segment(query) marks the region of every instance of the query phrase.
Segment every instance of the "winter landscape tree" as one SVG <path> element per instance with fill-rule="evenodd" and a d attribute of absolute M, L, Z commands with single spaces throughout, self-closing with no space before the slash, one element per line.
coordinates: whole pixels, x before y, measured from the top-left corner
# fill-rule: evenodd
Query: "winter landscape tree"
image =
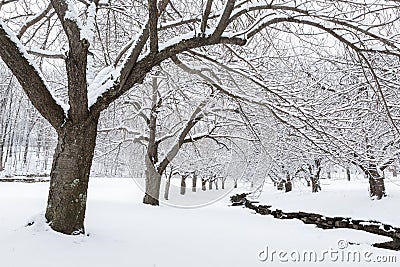
<path fill-rule="evenodd" d="M 308 55 L 333 65 L 340 59 L 361 64 L 366 82 L 376 95 L 385 121 L 393 130 L 393 140 L 398 140 L 396 108 L 389 100 L 395 100 L 396 95 L 388 94 L 383 82 L 392 85 L 397 83 L 397 77 L 389 77 L 375 71 L 377 58 L 398 60 L 399 50 L 397 21 L 400 4 L 396 1 L 376 1 L 367 4 L 363 1 L 211 1 L 186 1 L 152 0 L 124 5 L 124 1 L 75 1 L 71 0 L 33 1 L 0 1 L 0 56 L 16 78 L 32 104 L 57 132 L 58 141 L 53 160 L 46 218 L 53 230 L 67 234 L 83 234 L 88 182 L 95 148 L 100 114 L 114 102 L 129 91 L 135 91 L 154 72 L 155 67 L 166 64 L 184 69 L 213 87 L 215 91 L 233 100 L 264 107 L 280 122 L 288 125 L 321 150 L 327 150 L 324 145 L 332 143 L 332 133 L 320 124 L 318 109 L 309 109 L 308 104 L 319 99 L 308 97 L 309 91 L 326 89 L 315 80 L 312 73 L 299 72 L 295 69 L 301 68 L 300 52 L 309 51 Z M 274 68 L 268 65 L 269 58 L 294 59 L 286 61 L 286 69 L 284 73 L 277 72 L 285 66 L 283 61 Z M 326 58 L 328 52 L 348 50 L 349 57 Z M 376 168 L 376 163 L 370 163 L 368 168 L 372 181 L 381 181 L 370 171 Z M 61 73 L 59 81 L 51 81 L 50 70 Z M 147 160 L 154 164 L 154 150 L 149 148 Z M 298 44 L 308 43 L 306 50 L 298 49 Z M 387 150 L 396 156 L 394 144 Z M 335 138 L 335 147 L 341 145 L 340 138 Z M 330 154 L 338 155 L 337 151 L 330 146 Z M 289 45 L 282 50 L 283 40 Z M 149 140 L 154 143 L 150 133 Z M 293 62 L 298 63 L 291 68 Z"/>

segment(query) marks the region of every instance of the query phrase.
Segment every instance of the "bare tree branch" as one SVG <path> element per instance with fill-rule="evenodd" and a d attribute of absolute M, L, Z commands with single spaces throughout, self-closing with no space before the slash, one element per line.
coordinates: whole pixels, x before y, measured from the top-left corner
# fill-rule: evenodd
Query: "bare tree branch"
<path fill-rule="evenodd" d="M 45 81 L 38 68 L 35 68 L 33 61 L 29 56 L 18 39 L 14 36 L 11 36 L 11 32 L 4 23 L 0 19 L 0 48 L 0 56 L 2 59 L 12 71 L 16 77 L 35 108 L 47 119 L 54 128 L 58 129 L 64 123 L 64 111 L 60 105 L 56 101 L 50 93 Z"/>
<path fill-rule="evenodd" d="M 211 10 L 212 5 L 213 1 L 214 0 L 207 0 L 206 6 L 204 10 L 203 16 L 201 22 L 201 31 L 204 35 L 207 25 L 207 21 L 208 21 Z"/>
<path fill-rule="evenodd" d="M 68 92 L 70 108 L 70 116 L 73 121 L 77 121 L 85 118 L 89 116 L 88 107 L 87 74 L 87 60 L 90 42 L 85 38 L 81 38 L 87 36 L 82 36 L 81 31 L 82 23 L 79 18 L 74 3 L 68 0 L 65 1 L 61 0 L 51 0 L 52 4 L 60 20 L 67 37 L 68 35 L 69 50 L 66 62 L 68 81 Z"/>
<path fill-rule="evenodd" d="M 158 17 L 159 13 L 157 7 L 157 0 L 148 0 L 149 20 L 149 27 L 150 47 L 150 52 L 154 54 L 158 52 L 158 32 L 157 28 L 158 24 Z"/>
<path fill-rule="evenodd" d="M 32 26 L 41 20 L 49 13 L 52 8 L 52 4 L 50 3 L 49 3 L 46 9 L 45 9 L 37 14 L 31 19 L 26 22 L 25 23 L 21 28 L 17 36 L 18 39 L 22 39 L 21 38 L 26 31 L 27 30 Z"/>

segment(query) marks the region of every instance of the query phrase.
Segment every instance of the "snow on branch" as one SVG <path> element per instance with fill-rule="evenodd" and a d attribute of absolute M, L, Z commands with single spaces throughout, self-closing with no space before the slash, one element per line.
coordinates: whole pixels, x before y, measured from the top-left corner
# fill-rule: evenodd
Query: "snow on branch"
<path fill-rule="evenodd" d="M 82 24 L 82 22 L 80 18 L 79 19 L 79 14 L 77 9 L 73 0 L 66 0 L 64 1 L 67 6 L 67 8 L 65 11 L 64 19 L 67 20 L 74 22 L 81 28 Z"/>
<path fill-rule="evenodd" d="M 66 58 L 65 54 L 57 51 L 52 51 L 36 48 L 33 47 L 26 51 L 31 54 L 34 55 L 41 57 L 57 59 L 64 59 Z"/>
<path fill-rule="evenodd" d="M 112 66 L 108 66 L 108 67 L 103 68 L 96 76 L 93 81 L 92 81 L 88 87 L 88 106 L 89 108 L 94 105 L 99 97 L 111 88 L 117 83 L 118 83 L 121 73 L 122 66 L 118 66 L 116 67 Z"/>
<path fill-rule="evenodd" d="M 78 10 L 75 1 L 71 0 L 67 0 L 63 1 L 54 1 L 53 5 L 60 17 L 64 28 L 67 35 L 71 38 L 75 38 L 79 36 L 80 40 L 86 40 L 89 45 L 93 43 L 95 35 L 96 20 L 97 10 L 97 1 L 92 1 L 87 5 L 86 14 L 86 21 L 84 21 L 80 18 Z"/>
<path fill-rule="evenodd" d="M 312 26 L 330 34 L 340 41 L 348 45 L 353 49 L 358 51 L 373 52 L 377 52 L 391 54 L 400 54 L 399 42 L 394 39 L 395 35 L 390 38 L 380 35 L 378 29 L 386 23 L 381 21 L 379 25 L 370 24 L 373 17 L 389 7 L 394 8 L 394 6 L 373 8 L 375 6 L 379 6 L 380 1 L 375 1 L 374 5 L 369 6 L 364 15 L 360 17 L 356 12 L 332 14 L 331 8 L 323 8 L 317 4 L 310 6 L 310 3 L 300 1 L 298 4 L 291 3 L 279 4 L 265 3 L 247 4 L 233 11 L 228 23 L 232 23 L 240 17 L 247 14 L 252 11 L 267 11 L 259 15 L 254 19 L 253 23 L 240 31 L 236 34 L 243 34 L 249 39 L 267 27 L 272 26 L 276 24 L 285 22 L 302 24 Z"/>
<path fill-rule="evenodd" d="M 21 42 L 7 25 L 0 19 L 0 28 L 5 32 L 7 36 L 4 36 L 9 39 L 18 50 L 20 54 L 20 55 L 29 65 L 33 67 L 35 73 L 39 78 L 48 92 L 52 98 L 63 110 L 66 117 L 68 116 L 69 105 L 65 103 L 61 100 L 56 97 L 50 88 L 51 88 L 44 77 L 40 69 L 37 65 L 35 61 L 32 59 L 24 45 Z"/>
<path fill-rule="evenodd" d="M 86 23 L 82 25 L 81 34 L 81 39 L 85 39 L 91 44 L 93 43 L 95 35 L 96 19 L 97 7 L 95 1 L 91 2 L 87 8 L 87 18 Z"/>

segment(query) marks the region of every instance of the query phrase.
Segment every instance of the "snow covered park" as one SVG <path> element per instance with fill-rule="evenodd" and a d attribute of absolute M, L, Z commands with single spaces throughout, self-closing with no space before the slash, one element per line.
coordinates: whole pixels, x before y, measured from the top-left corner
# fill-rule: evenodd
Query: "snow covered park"
<path fill-rule="evenodd" d="M 400 0 L 217 0 L 0 0 L 0 267 L 160 267 L 213 266 L 240 267 L 292 265 L 297 266 L 398 266 L 400 261 L 400 93 Z"/>
<path fill-rule="evenodd" d="M 161 266 L 277 266 L 288 262 L 300 266 L 316 265 L 321 266 L 358 266 L 362 264 L 368 266 L 397 266 L 400 259 L 400 252 L 375 248 L 371 244 L 389 240 L 388 238 L 354 230 L 339 229 L 333 230 L 323 230 L 311 225 L 306 225 L 298 220 L 277 220 L 269 216 L 261 216 L 241 207 L 230 207 L 229 195 L 248 191 L 244 186 L 234 190 L 226 189 L 229 194 L 217 201 L 199 208 L 182 208 L 164 205 L 153 207 L 141 203 L 143 194 L 139 184 L 132 179 L 94 178 L 90 181 L 86 221 L 86 236 L 68 236 L 54 232 L 45 224 L 43 215 L 47 200 L 48 183 L 0 183 L 0 252 L 1 266 L 17 267 L 30 266 L 34 267 L 69 266 L 120 266 Z M 318 212 L 328 215 L 336 215 L 379 220 L 396 226 L 400 226 L 400 216 L 397 210 L 400 192 L 399 180 L 387 183 L 388 197 L 381 201 L 370 200 L 366 194 L 369 185 L 364 181 L 323 180 L 322 192 L 314 194 L 301 188 L 295 188 L 293 192 L 285 193 L 277 190 L 270 184 L 266 184 L 259 201 L 285 210 Z M 215 197 L 215 191 L 187 192 L 186 197 L 194 196 L 207 202 Z M 181 197 L 177 192 L 171 191 L 171 200 Z M 277 255 L 280 251 L 288 252 L 287 256 Z M 378 260 L 391 262 L 381 263 L 373 262 Z M 36 224 L 27 226 L 34 219 Z M 319 257 L 314 260 L 312 253 Z M 346 246 L 343 250 L 340 246 Z"/>

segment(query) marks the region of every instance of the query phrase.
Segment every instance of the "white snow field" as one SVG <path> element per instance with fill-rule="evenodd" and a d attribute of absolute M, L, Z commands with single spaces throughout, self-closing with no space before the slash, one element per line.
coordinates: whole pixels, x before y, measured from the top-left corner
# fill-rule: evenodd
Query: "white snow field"
<path fill-rule="evenodd" d="M 387 238 L 353 230 L 323 230 L 296 220 L 278 220 L 271 217 L 254 214 L 250 210 L 240 207 L 229 207 L 229 195 L 245 191 L 245 189 L 237 189 L 213 204 L 191 209 L 168 206 L 153 207 L 141 204 L 143 193 L 132 179 L 112 179 L 92 178 L 89 187 L 86 227 L 87 236 L 67 236 L 51 231 L 43 221 L 43 213 L 46 206 L 48 183 L 0 183 L 0 267 L 112 267 L 160 267 L 199 266 L 203 267 L 222 266 L 279 266 L 283 264 L 297 266 L 361 266 L 398 266 L 400 259 L 400 252 L 374 248 L 369 244 L 390 240 Z M 261 197 L 261 203 L 269 203 L 286 209 L 317 211 L 323 213 L 381 220 L 400 226 L 398 207 L 400 196 L 400 187 L 387 182 L 389 196 L 381 201 L 370 201 L 367 194 L 367 184 L 361 181 L 346 182 L 342 181 L 323 181 L 322 193 L 312 194 L 300 188 L 291 193 L 276 192 L 270 184 L 266 184 L 264 193 Z M 181 197 L 209 199 L 210 195 L 216 192 L 187 192 L 187 196 Z M 36 222 L 33 226 L 26 227 L 32 216 Z M 171 191 L 171 199 L 179 197 Z"/>

